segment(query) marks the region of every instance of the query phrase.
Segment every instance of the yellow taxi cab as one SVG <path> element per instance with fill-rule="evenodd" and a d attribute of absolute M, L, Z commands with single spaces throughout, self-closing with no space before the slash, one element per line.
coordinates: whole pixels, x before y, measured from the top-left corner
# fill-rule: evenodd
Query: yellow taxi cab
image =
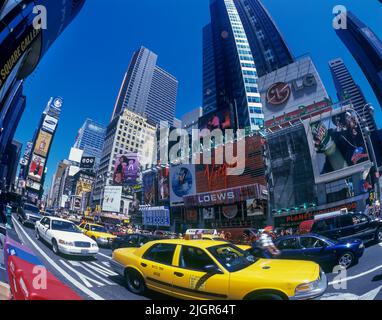
<path fill-rule="evenodd" d="M 79 226 L 79 229 L 86 235 L 96 241 L 98 245 L 104 246 L 111 245 L 112 241 L 117 237 L 107 232 L 107 230 L 103 226 L 91 223 L 86 222 L 82 222 Z"/>
<path fill-rule="evenodd" d="M 148 288 L 180 299 L 193 299 L 262 300 L 312 299 L 321 296 L 327 289 L 327 279 L 317 263 L 305 261 L 273 260 L 259 259 L 246 255 L 243 250 L 232 244 L 224 241 L 170 239 L 150 242 L 139 248 L 127 248 L 115 250 L 110 264 L 114 270 L 126 279 L 127 289 L 136 294 L 143 294 Z"/>

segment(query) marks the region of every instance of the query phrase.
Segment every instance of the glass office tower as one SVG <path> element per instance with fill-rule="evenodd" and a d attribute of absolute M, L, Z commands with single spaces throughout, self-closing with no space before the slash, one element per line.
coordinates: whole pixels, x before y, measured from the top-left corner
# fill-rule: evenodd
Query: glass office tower
<path fill-rule="evenodd" d="M 382 107 L 382 42 L 372 30 L 352 13 L 348 11 L 347 14 L 347 29 L 339 29 L 335 31 L 339 37 L 348 49 L 359 65 L 369 82 L 378 100 L 381 107 Z"/>

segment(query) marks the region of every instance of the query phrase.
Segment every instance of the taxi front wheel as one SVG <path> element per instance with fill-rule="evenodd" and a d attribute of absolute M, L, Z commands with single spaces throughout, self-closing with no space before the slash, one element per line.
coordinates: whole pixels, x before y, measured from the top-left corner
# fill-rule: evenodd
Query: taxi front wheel
<path fill-rule="evenodd" d="M 144 280 L 140 274 L 137 271 L 133 270 L 126 270 L 125 274 L 126 279 L 127 287 L 132 293 L 140 295 L 144 293 L 146 290 L 146 286 Z"/>

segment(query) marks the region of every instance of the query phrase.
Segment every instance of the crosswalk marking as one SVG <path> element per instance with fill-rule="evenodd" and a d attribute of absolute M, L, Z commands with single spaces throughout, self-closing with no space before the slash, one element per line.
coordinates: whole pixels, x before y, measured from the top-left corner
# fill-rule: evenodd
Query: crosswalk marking
<path fill-rule="evenodd" d="M 92 288 L 93 287 L 92 283 L 98 286 L 98 287 L 102 287 L 106 285 L 102 282 L 100 282 L 91 278 L 88 276 L 83 274 L 77 270 L 71 267 L 69 264 L 62 260 L 59 261 L 67 268 L 77 275 L 80 279 L 88 288 Z M 70 263 L 72 264 L 73 262 L 71 261 Z"/>

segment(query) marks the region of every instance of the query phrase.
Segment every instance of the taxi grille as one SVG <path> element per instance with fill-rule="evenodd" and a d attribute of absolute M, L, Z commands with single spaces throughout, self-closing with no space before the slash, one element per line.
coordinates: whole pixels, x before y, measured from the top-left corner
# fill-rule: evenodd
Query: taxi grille
<path fill-rule="evenodd" d="M 90 246 L 91 246 L 89 242 L 75 242 L 74 245 L 75 243 L 75 247 L 86 248 L 90 248 Z"/>

